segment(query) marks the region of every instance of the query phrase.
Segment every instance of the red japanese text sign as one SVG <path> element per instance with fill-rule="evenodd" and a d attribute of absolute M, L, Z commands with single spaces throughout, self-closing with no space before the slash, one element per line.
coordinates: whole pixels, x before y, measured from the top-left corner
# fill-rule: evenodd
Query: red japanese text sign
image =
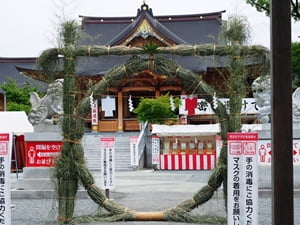
<path fill-rule="evenodd" d="M 60 141 L 29 141 L 31 142 L 26 142 L 26 167 L 50 167 L 54 166 L 54 163 L 55 157 L 59 156 L 62 146 L 62 142 Z"/>

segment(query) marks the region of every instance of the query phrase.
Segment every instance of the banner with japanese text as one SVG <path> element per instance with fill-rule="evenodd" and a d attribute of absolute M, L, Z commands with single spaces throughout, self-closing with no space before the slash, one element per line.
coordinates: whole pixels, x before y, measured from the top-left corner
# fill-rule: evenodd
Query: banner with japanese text
<path fill-rule="evenodd" d="M 254 225 L 258 224 L 258 158 L 257 149 L 258 133 L 247 133 L 233 132 L 228 134 L 228 183 L 228 203 L 227 201 L 228 224 L 233 225 Z"/>
<path fill-rule="evenodd" d="M 152 135 L 152 165 L 159 165 L 160 163 L 160 139 L 159 137 L 154 135 L 153 137 Z"/>
<path fill-rule="evenodd" d="M 137 146 L 138 136 L 131 136 L 130 139 L 130 154 L 131 162 L 131 166 L 138 166 L 138 148 Z"/>
<path fill-rule="evenodd" d="M 210 115 L 214 114 L 214 112 L 211 107 L 211 106 L 205 99 L 197 98 L 197 96 L 192 96 L 182 95 L 181 98 L 181 104 L 179 108 L 179 114 L 182 115 Z M 243 98 L 242 100 L 242 104 L 241 113 L 244 114 L 257 114 L 258 112 L 258 108 L 256 104 L 256 99 L 254 98 Z M 219 98 L 218 100 L 222 102 L 226 107 L 229 111 L 229 99 L 227 98 Z"/>
<path fill-rule="evenodd" d="M 99 121 L 98 114 L 98 101 L 96 98 L 93 102 L 92 108 L 91 111 L 91 124 L 94 125 L 98 125 L 98 119 Z"/>
<path fill-rule="evenodd" d="M 10 175 L 11 155 L 12 143 L 13 139 L 11 133 L 0 133 L 0 187 L 0 200 L 1 198 L 0 205 L 0 224 L 11 225 L 11 207 L 10 209 L 11 203 L 10 180 Z"/>
<path fill-rule="evenodd" d="M 114 189 L 115 187 L 115 139 L 112 137 L 102 137 L 104 138 L 100 138 L 101 146 L 101 184 L 103 189 Z"/>

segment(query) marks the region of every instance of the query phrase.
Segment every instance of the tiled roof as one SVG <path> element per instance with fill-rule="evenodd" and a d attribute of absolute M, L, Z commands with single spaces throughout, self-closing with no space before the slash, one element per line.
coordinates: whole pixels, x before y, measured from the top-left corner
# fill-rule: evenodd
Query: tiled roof
<path fill-rule="evenodd" d="M 16 69 L 17 66 L 34 69 L 36 69 L 36 58 L 1 58 L 0 56 L 0 83 L 2 84 L 7 81 L 8 78 L 11 78 L 17 81 L 17 85 L 21 87 L 23 84 L 28 83 L 34 87 L 38 87 L 40 91 L 41 90 L 45 90 L 47 86 L 44 82 L 37 81 L 30 77 L 24 76 Z M 4 93 L 1 87 L 0 89 L 0 93 Z"/>

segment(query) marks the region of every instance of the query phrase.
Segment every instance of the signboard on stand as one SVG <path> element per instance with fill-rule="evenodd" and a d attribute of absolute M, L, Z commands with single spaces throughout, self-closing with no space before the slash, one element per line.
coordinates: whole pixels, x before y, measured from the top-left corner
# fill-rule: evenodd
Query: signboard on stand
<path fill-rule="evenodd" d="M 160 163 L 160 139 L 159 137 L 154 135 L 153 137 L 152 135 L 152 165 L 159 165 Z"/>
<path fill-rule="evenodd" d="M 227 204 L 228 224 L 237 225 L 253 225 L 258 224 L 258 160 L 257 147 L 258 133 L 242 133 L 234 132 L 228 134 L 228 202 Z"/>
<path fill-rule="evenodd" d="M 12 137 L 11 133 L 0 133 L 0 187 L 0 200 L 1 198 L 0 205 L 0 224 L 4 224 L 9 225 L 11 224 L 11 211 L 10 207 L 11 203 L 10 180 L 10 169 L 11 157 L 12 141 Z"/>
<path fill-rule="evenodd" d="M 104 137 L 100 139 L 101 145 L 101 172 L 101 176 L 102 188 L 107 190 L 110 189 L 114 189 L 115 187 L 115 139 L 112 137 Z"/>
<path fill-rule="evenodd" d="M 131 162 L 131 166 L 138 166 L 139 162 L 137 161 L 139 160 L 138 157 L 138 149 L 137 144 L 138 140 L 138 136 L 131 136 L 130 139 L 130 152 Z"/>
<path fill-rule="evenodd" d="M 60 141 L 28 141 L 30 142 L 26 142 L 26 167 L 53 167 L 54 165 L 55 157 L 58 157 L 61 151 L 62 146 L 62 142 Z"/>

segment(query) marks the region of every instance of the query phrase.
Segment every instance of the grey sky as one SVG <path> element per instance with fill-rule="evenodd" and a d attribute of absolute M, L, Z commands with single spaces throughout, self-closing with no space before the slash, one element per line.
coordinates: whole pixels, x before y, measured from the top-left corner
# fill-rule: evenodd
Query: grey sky
<path fill-rule="evenodd" d="M 92 16 L 135 16 L 138 9 L 144 1 L 140 0 L 45 0 L 11 0 L 7 1 L 1 1 L 0 12 L 0 23 L 1 27 L 0 44 L 0 57 L 37 57 L 44 50 L 56 46 L 56 42 L 55 38 L 57 35 L 56 30 L 59 20 L 58 15 L 64 15 L 62 19 L 75 19 L 79 21 L 79 15 Z M 269 18 L 262 13 L 257 12 L 256 10 L 245 3 L 246 0 L 186 0 L 182 1 L 176 0 L 146 0 L 146 3 L 152 8 L 154 15 L 172 15 L 181 14 L 204 13 L 226 10 L 223 15 L 223 19 L 227 19 L 228 15 L 235 14 L 242 15 L 247 17 L 251 27 L 251 33 L 252 39 L 250 44 L 257 44 L 269 47 L 270 41 L 270 27 Z M 296 23 L 292 22 L 292 37 L 293 41 L 300 41 L 298 37 L 300 34 L 300 23 Z"/>

